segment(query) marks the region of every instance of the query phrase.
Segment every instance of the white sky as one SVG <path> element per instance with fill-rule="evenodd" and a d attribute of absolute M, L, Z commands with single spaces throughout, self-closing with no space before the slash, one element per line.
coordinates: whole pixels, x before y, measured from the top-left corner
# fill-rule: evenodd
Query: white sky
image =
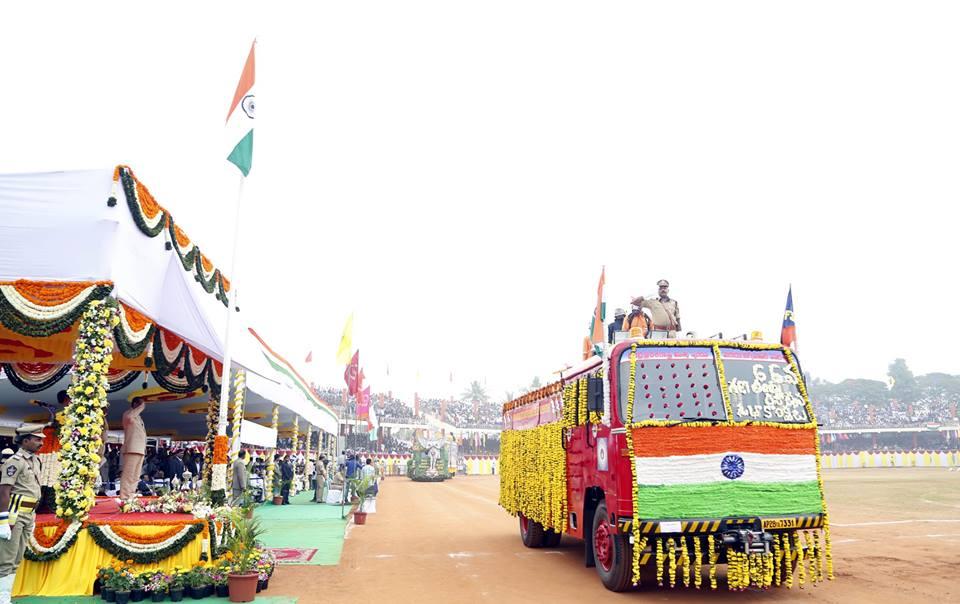
<path fill-rule="evenodd" d="M 241 305 L 262 335 L 295 364 L 314 350 L 314 376 L 334 386 L 343 383 L 333 359 L 345 317 L 356 311 L 355 339 L 373 388 L 447 396 L 479 378 L 496 398 L 577 359 L 592 311 L 601 265 L 607 265 L 608 307 L 627 306 L 631 294 L 652 294 L 658 278 L 670 278 L 685 327 L 704 335 L 759 329 L 777 341 L 788 284 L 792 282 L 804 369 L 827 379 L 883 376 L 891 359 L 905 356 L 914 372 L 957 372 L 956 204 L 960 195 L 960 6 L 955 2 L 689 2 L 375 1 L 310 3 L 168 2 L 151 9 L 139 3 L 6 3 L 0 16 L 0 173 L 129 165 L 211 258 L 229 267 L 238 172 L 223 160 L 234 141 L 224 140 L 224 118 L 252 38 L 257 36 L 257 122 L 253 170 L 246 186 L 239 277 Z"/>

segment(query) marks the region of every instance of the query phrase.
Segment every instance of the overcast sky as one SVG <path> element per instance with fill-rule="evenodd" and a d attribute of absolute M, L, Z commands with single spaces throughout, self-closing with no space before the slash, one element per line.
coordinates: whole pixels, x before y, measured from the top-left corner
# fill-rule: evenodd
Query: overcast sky
<path fill-rule="evenodd" d="M 669 278 L 685 327 L 704 335 L 759 330 L 776 342 L 789 283 L 793 284 L 800 352 L 806 371 L 833 380 L 851 377 L 882 378 L 891 359 L 905 356 L 914 372 L 960 372 L 957 350 L 956 210 L 960 192 L 960 6 L 955 2 L 673 2 L 389 1 L 305 3 L 168 2 L 149 8 L 139 3 L 7 3 L 0 14 L 0 173 L 129 165 L 216 263 L 229 267 L 238 172 L 223 160 L 234 142 L 223 136 L 226 113 L 252 39 L 257 36 L 257 120 L 253 169 L 245 187 L 238 281 L 243 311 L 265 338 L 296 365 L 313 349 L 312 376 L 334 386 L 343 383 L 333 358 L 345 318 L 356 312 L 355 339 L 373 388 L 447 396 L 480 379 L 496 398 L 577 359 L 593 308 L 600 269 L 607 265 L 608 307 L 627 306 L 632 295 L 653 294 L 659 278 Z"/>

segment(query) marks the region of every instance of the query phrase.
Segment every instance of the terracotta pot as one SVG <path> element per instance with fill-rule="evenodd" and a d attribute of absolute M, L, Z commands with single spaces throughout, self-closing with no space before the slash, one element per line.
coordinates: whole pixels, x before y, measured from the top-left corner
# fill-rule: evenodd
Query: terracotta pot
<path fill-rule="evenodd" d="M 257 591 L 258 577 L 258 573 L 253 572 L 247 573 L 231 573 L 228 575 L 229 597 L 231 602 L 249 602 L 254 600 Z"/>
<path fill-rule="evenodd" d="M 281 496 L 274 496 L 272 500 L 273 505 L 282 505 L 283 501 L 283 497 Z"/>
<path fill-rule="evenodd" d="M 354 512 L 354 520 L 355 524 L 359 525 L 363 525 L 366 521 L 367 513 L 365 512 Z"/>

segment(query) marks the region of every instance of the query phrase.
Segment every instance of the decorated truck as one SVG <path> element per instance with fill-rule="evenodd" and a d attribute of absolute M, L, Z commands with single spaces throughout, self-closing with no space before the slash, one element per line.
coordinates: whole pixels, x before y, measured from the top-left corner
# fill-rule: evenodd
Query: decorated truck
<path fill-rule="evenodd" d="M 796 356 L 783 346 L 741 341 L 627 340 L 561 374 L 561 380 L 504 404 L 501 449 L 500 506 L 519 519 L 520 536 L 525 547 L 556 547 L 563 534 L 585 541 L 585 565 L 595 566 L 603 584 L 612 591 L 624 591 L 640 583 L 642 575 L 659 584 L 718 588 L 718 572 L 724 569 L 729 589 L 803 586 L 833 577 L 827 509 L 824 498 L 817 427 Z"/>
<path fill-rule="evenodd" d="M 431 439 L 417 435 L 413 445 L 413 454 L 407 465 L 407 476 L 414 481 L 423 482 L 440 482 L 454 477 L 456 470 L 456 445 L 443 438 Z"/>

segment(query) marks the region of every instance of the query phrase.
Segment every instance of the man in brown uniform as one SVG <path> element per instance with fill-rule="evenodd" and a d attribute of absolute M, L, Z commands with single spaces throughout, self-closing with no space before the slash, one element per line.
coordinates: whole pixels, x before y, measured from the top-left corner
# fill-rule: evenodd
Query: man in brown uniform
<path fill-rule="evenodd" d="M 22 560 L 27 542 L 34 529 L 34 512 L 41 494 L 40 482 L 41 464 L 36 454 L 44 441 L 43 424 L 22 424 L 16 431 L 19 450 L 0 466 L 0 532 L 0 604 L 10 604 L 12 590 L 18 566 Z"/>
<path fill-rule="evenodd" d="M 141 474 L 146 448 L 146 433 L 143 421 L 140 416 L 145 406 L 142 400 L 133 400 L 130 408 L 123 413 L 122 424 L 124 431 L 124 442 L 121 450 L 123 463 L 121 476 L 119 498 L 124 499 L 131 497 L 137 490 L 137 485 Z"/>
<path fill-rule="evenodd" d="M 661 279 L 658 283 L 658 299 L 639 297 L 633 300 L 633 304 L 649 310 L 651 314 L 652 323 L 650 335 L 651 339 L 675 338 L 677 333 L 681 328 L 678 305 L 677 301 L 669 297 L 669 282 Z"/>

